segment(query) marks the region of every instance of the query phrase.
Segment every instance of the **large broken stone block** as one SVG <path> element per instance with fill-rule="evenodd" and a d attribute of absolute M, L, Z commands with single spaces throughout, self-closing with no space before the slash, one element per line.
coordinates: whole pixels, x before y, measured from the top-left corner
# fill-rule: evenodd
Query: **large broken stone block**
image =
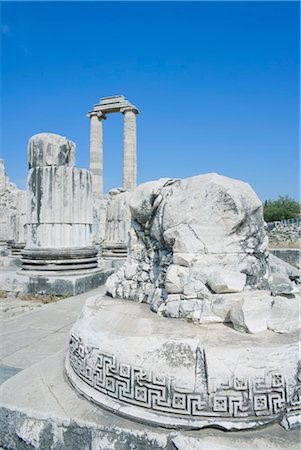
<path fill-rule="evenodd" d="M 290 281 L 289 277 L 284 275 L 272 274 L 270 278 L 270 285 L 271 291 L 273 295 L 290 295 L 295 293 L 299 291 L 298 290 L 295 284 Z"/>
<path fill-rule="evenodd" d="M 251 333 L 256 333 L 266 331 L 268 327 L 268 322 L 270 314 L 272 302 L 272 296 L 261 296 L 252 298 L 248 297 L 244 298 L 233 306 L 230 311 L 230 320 L 237 331 Z"/>
<path fill-rule="evenodd" d="M 189 270 L 186 268 L 178 265 L 172 264 L 168 267 L 166 274 L 165 284 L 165 288 L 167 293 L 175 294 L 179 294 L 183 292 L 184 288 L 184 286 L 188 280 L 189 274 Z"/>
<path fill-rule="evenodd" d="M 295 267 L 288 263 L 271 253 L 269 255 L 269 265 L 271 274 L 273 275 L 273 274 L 282 276 L 287 277 L 291 280 L 295 281 L 300 282 L 301 276 L 301 271 Z"/>
<path fill-rule="evenodd" d="M 301 299 L 300 295 L 291 298 L 287 298 L 282 296 L 278 296 L 274 298 L 270 314 L 268 320 L 268 327 L 269 329 L 278 333 L 289 333 L 293 332 L 297 330 L 301 327 Z"/>
<path fill-rule="evenodd" d="M 119 270 L 115 279 L 108 282 L 108 292 L 115 296 L 124 296 L 124 289 L 130 279 L 129 274 L 134 263 L 135 271 L 131 278 L 137 283 L 138 293 L 130 291 L 128 298 L 134 300 L 138 298 L 149 303 L 152 310 L 169 313 L 167 297 L 171 294 L 179 294 L 182 300 L 208 300 L 213 293 L 240 292 L 246 289 L 263 289 L 268 287 L 269 277 L 267 241 L 265 233 L 261 202 L 248 184 L 214 174 L 206 174 L 182 180 L 162 179 L 141 185 L 130 193 L 129 201 L 132 223 L 129 245 L 129 252 L 125 267 Z M 200 324 L 205 320 L 205 309 L 199 302 L 194 314 Z M 186 308 L 178 308 L 178 315 L 185 318 Z M 206 315 L 221 318 L 208 310 L 208 306 Z M 188 307 L 187 318 L 191 319 L 191 313 Z M 152 285 L 154 289 L 144 289 L 148 285 Z"/>
<path fill-rule="evenodd" d="M 222 270 L 218 271 L 217 270 L 209 273 L 208 277 L 207 282 L 210 288 L 216 293 L 233 293 L 242 291 L 245 285 L 246 281 L 246 275 L 243 273 L 226 270 Z"/>

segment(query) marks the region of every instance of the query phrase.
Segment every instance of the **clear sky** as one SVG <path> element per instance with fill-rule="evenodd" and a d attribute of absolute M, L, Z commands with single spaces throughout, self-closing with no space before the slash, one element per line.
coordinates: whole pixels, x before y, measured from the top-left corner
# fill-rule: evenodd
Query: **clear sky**
<path fill-rule="evenodd" d="M 249 182 L 262 200 L 284 194 L 298 198 L 299 152 L 299 2 L 177 2 L 2 2 L 2 65 L 1 70 L 2 92 L 2 120 L 1 155 L 5 160 L 8 175 L 22 188 L 26 186 L 27 164 L 27 140 L 34 134 L 41 132 L 56 132 L 74 140 L 77 145 L 77 165 L 84 168 L 89 166 L 89 120 L 85 115 L 101 97 L 122 93 L 141 110 L 137 120 L 138 142 L 138 183 L 163 177 L 186 177 L 208 172 L 215 172 Z M 122 185 L 122 114 L 113 114 L 104 122 L 104 168 L 105 190 Z"/>

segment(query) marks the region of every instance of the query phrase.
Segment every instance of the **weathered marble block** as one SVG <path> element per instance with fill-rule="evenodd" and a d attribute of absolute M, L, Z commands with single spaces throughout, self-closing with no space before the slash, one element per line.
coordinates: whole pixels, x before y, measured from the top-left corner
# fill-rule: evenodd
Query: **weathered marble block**
<path fill-rule="evenodd" d="M 91 179 L 91 175 L 88 170 L 65 166 L 50 166 L 48 167 L 34 167 L 30 170 L 28 178 L 28 208 L 27 212 L 28 228 L 28 237 L 27 246 L 34 247 L 64 248 L 67 247 L 88 247 L 92 245 L 92 225 L 93 221 L 92 212 Z"/>
<path fill-rule="evenodd" d="M 300 412 L 300 365 L 298 351 L 298 332 L 281 335 L 265 331 L 257 334 L 243 334 L 221 324 L 213 324 L 209 327 L 197 327 L 185 321 L 164 318 L 152 313 L 146 305 L 98 296 L 88 298 L 79 318 L 71 330 L 66 365 L 67 376 L 75 388 L 89 399 L 118 415 L 157 426 L 174 428 L 199 429 L 205 427 L 214 427 L 225 430 L 253 429 L 271 423 L 280 422 L 287 428 L 297 426 Z M 278 303 L 272 319 L 274 327 L 278 326 L 282 312 L 281 302 Z M 254 324 L 249 316 L 247 324 L 253 328 Z M 297 312 L 294 305 L 291 315 Z"/>
<path fill-rule="evenodd" d="M 97 250 L 92 244 L 93 205 L 91 173 L 87 170 L 73 167 L 75 159 L 75 143 L 61 136 L 43 133 L 33 136 L 29 141 L 28 150 L 30 171 L 28 177 L 27 218 L 27 240 L 26 247 L 22 253 L 23 270 L 66 271 L 91 269 L 97 267 Z"/>
<path fill-rule="evenodd" d="M 127 248 L 131 223 L 131 215 L 129 205 L 130 193 L 117 188 L 109 192 L 109 197 L 106 212 L 105 240 L 102 245 L 102 256 L 107 257 L 121 257 L 125 258 L 127 253 Z"/>
<path fill-rule="evenodd" d="M 109 278 L 106 285 L 107 291 L 111 296 L 149 303 L 152 310 L 164 316 L 185 318 L 196 323 L 205 323 L 227 321 L 214 313 L 214 304 L 219 294 L 228 295 L 235 293 L 241 294 L 240 302 L 244 297 L 243 292 L 268 291 L 268 295 L 295 293 L 296 289 L 288 278 L 283 280 L 270 279 L 268 240 L 266 235 L 262 204 L 253 189 L 246 183 L 212 173 L 181 180 L 163 179 L 143 184 L 130 193 L 129 202 L 132 221 L 127 262 Z M 256 325 L 250 327 L 243 325 L 240 329 L 253 330 L 259 329 Z M 252 322 L 257 312 L 251 308 Z M 267 315 L 272 310 L 269 303 Z M 231 317 L 229 307 L 227 318 Z M 268 318 L 264 322 L 267 326 Z"/>
<path fill-rule="evenodd" d="M 5 172 L 4 161 L 0 159 L 0 243 L 1 249 L 5 251 L 8 247 L 11 249 L 12 255 L 19 255 L 21 250 L 25 244 L 26 212 L 26 191 L 18 189 L 15 184 L 10 182 Z"/>

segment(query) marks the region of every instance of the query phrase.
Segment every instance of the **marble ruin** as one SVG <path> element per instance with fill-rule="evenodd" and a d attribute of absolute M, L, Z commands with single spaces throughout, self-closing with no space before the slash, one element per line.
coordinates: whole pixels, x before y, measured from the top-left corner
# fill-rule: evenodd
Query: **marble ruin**
<path fill-rule="evenodd" d="M 36 134 L 28 142 L 29 169 L 27 191 L 21 191 L 7 179 L 2 161 L 0 167 L 0 249 L 2 257 L 21 261 L 21 268 L 1 281 L 1 288 L 8 291 L 36 293 L 75 294 L 89 290 L 106 282 L 106 295 L 94 295 L 88 299 L 70 334 L 70 340 L 65 362 L 65 372 L 73 388 L 94 403 L 128 419 L 165 428 L 193 430 L 211 426 L 225 431 L 253 429 L 276 422 L 288 430 L 300 426 L 301 386 L 301 364 L 299 352 L 301 296 L 299 269 L 270 254 L 262 203 L 247 183 L 213 173 L 182 179 L 165 178 L 136 186 L 136 115 L 140 112 L 123 95 L 101 98 L 90 112 L 90 170 L 75 168 L 75 144 L 64 137 L 49 133 Z M 122 188 L 114 188 L 107 194 L 103 194 L 103 120 L 113 112 L 122 112 L 124 116 L 123 182 Z"/>
<path fill-rule="evenodd" d="M 92 177 L 88 170 L 75 168 L 75 143 L 61 136 L 49 133 L 43 133 L 33 136 L 29 141 L 28 148 L 29 168 L 27 196 L 27 235 L 26 246 L 22 252 L 22 266 L 21 273 L 30 276 L 30 290 L 38 292 L 42 291 L 46 292 L 50 291 L 58 293 L 81 292 L 97 286 L 101 283 L 100 271 L 98 267 L 97 250 L 93 245 L 93 238 L 92 234 L 93 216 Z"/>
<path fill-rule="evenodd" d="M 88 114 L 90 121 L 90 170 L 92 174 L 93 208 L 95 220 L 93 226 L 93 241 L 99 250 L 99 257 L 106 261 L 111 258 L 117 259 L 125 259 L 127 252 L 127 246 L 128 234 L 130 227 L 130 217 L 129 208 L 127 205 L 127 192 L 136 187 L 137 155 L 136 116 L 140 111 L 122 95 L 117 95 L 108 97 L 101 98 L 98 104 L 94 105 L 93 109 Z M 103 193 L 103 122 L 108 114 L 122 112 L 124 119 L 123 158 L 123 177 L 122 188 L 115 188 L 110 191 L 108 196 Z"/>
<path fill-rule="evenodd" d="M 14 256 L 18 256 L 25 245 L 26 221 L 26 191 L 18 189 L 14 183 L 10 182 L 8 177 L 5 172 L 4 161 L 0 159 L 0 251 L 3 256 L 10 252 Z"/>
<path fill-rule="evenodd" d="M 97 196 L 103 195 L 103 122 L 108 114 L 119 112 L 123 113 L 124 119 L 123 157 L 123 185 L 124 190 L 128 190 L 133 189 L 136 185 L 136 121 L 136 115 L 139 114 L 139 110 L 121 95 L 101 98 L 99 103 L 93 106 L 93 110 L 88 113 L 90 120 L 90 167 L 93 177 L 93 193 Z"/>
<path fill-rule="evenodd" d="M 110 277 L 107 283 L 108 292 L 114 297 L 124 298 L 148 303 L 153 311 L 168 317 L 182 317 L 197 323 L 205 323 L 230 321 L 235 328 L 249 330 L 243 318 L 244 310 L 250 308 L 249 314 L 256 314 L 256 309 L 260 310 L 261 320 L 258 332 L 274 326 L 263 316 L 273 311 L 271 294 L 293 294 L 297 289 L 287 274 L 270 274 L 268 242 L 264 227 L 262 204 L 250 186 L 245 183 L 214 174 L 207 174 L 183 180 L 165 179 L 140 185 L 131 195 L 129 204 L 132 215 L 132 226 L 129 245 L 129 253 L 126 263 Z M 291 303 L 294 310 L 298 310 L 298 304 L 293 299 Z"/>
<path fill-rule="evenodd" d="M 131 220 L 131 216 L 129 204 L 130 193 L 121 189 L 114 189 L 109 192 L 109 197 L 106 210 L 106 219 L 105 240 L 102 246 L 102 257 L 109 258 L 125 258 L 127 254 L 128 236 L 130 230 Z"/>
<path fill-rule="evenodd" d="M 87 170 L 74 167 L 75 161 L 75 144 L 63 137 L 54 134 L 44 133 L 31 137 L 28 146 L 29 168 L 28 181 L 27 241 L 26 246 L 22 253 L 22 269 L 40 271 L 60 271 L 93 269 L 97 267 L 97 251 L 92 245 L 92 205 L 91 174 Z"/>
<path fill-rule="evenodd" d="M 113 299 L 94 296 L 88 300 L 79 320 L 73 326 L 66 364 L 67 375 L 77 390 L 97 404 L 126 417 L 160 426 L 179 428 L 200 428 L 210 426 L 230 430 L 255 428 L 277 421 L 287 428 L 294 427 L 299 420 L 301 367 L 298 352 L 298 343 L 300 323 L 300 291 L 294 269 L 290 271 L 274 259 L 270 267 L 268 246 L 261 202 L 248 184 L 215 174 L 208 174 L 182 180 L 164 179 L 140 185 L 128 195 L 132 220 L 127 261 L 106 281 L 107 291 Z"/>

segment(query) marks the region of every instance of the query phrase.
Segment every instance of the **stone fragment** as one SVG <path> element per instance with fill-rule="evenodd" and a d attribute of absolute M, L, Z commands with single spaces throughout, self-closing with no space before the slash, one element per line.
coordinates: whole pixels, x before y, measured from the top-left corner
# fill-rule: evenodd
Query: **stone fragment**
<path fill-rule="evenodd" d="M 211 293 L 207 287 L 201 280 L 192 277 L 190 278 L 189 278 L 188 282 L 184 284 L 183 291 L 183 293 L 185 298 L 209 298 L 211 295 Z"/>
<path fill-rule="evenodd" d="M 270 281 L 270 285 L 272 294 L 276 296 L 277 295 L 290 295 L 300 291 L 299 290 L 290 280 L 287 276 L 279 275 L 272 274 Z"/>
<path fill-rule="evenodd" d="M 271 253 L 269 255 L 269 265 L 271 273 L 272 274 L 280 275 L 286 277 L 287 277 L 291 280 L 296 281 L 300 280 L 301 276 L 301 272 L 300 270 Z"/>
<path fill-rule="evenodd" d="M 178 294 L 168 294 L 166 301 L 166 302 L 179 301 L 181 300 L 181 296 Z"/>
<path fill-rule="evenodd" d="M 190 267 L 195 257 L 195 255 L 190 253 L 186 253 L 174 252 L 173 255 L 173 263 L 179 265 L 187 267 Z"/>
<path fill-rule="evenodd" d="M 209 273 L 207 280 L 209 287 L 216 293 L 233 293 L 242 291 L 245 285 L 246 281 L 246 275 L 242 273 L 226 270 L 216 270 Z"/>
<path fill-rule="evenodd" d="M 255 301 L 264 297 L 270 297 L 270 292 L 266 290 L 267 291 L 257 290 L 251 290 L 245 291 L 239 293 L 235 293 L 215 294 L 211 296 L 211 308 L 213 313 L 221 318 L 225 322 L 231 322 L 230 317 L 230 311 L 232 307 L 238 306 L 246 299 L 250 302 Z"/>
<path fill-rule="evenodd" d="M 168 268 L 166 273 L 165 286 L 167 293 L 176 294 L 183 292 L 184 285 L 186 281 L 188 278 L 189 272 L 187 268 L 180 266 L 172 264 Z"/>
<path fill-rule="evenodd" d="M 137 272 L 138 268 L 138 264 L 135 262 L 131 263 L 133 264 L 129 264 L 125 267 L 125 271 L 124 273 L 125 277 L 127 280 L 131 280 Z"/>
<path fill-rule="evenodd" d="M 272 300 L 272 296 L 263 296 L 265 297 L 251 298 L 244 298 L 233 306 L 230 311 L 230 320 L 237 331 L 251 333 L 255 333 L 262 332 L 267 330 L 269 317 L 271 309 Z"/>
<path fill-rule="evenodd" d="M 168 301 L 160 306 L 158 310 L 158 313 L 166 317 L 176 318 L 179 317 L 179 310 L 181 302 L 180 300 L 174 300 L 172 301 Z"/>
<path fill-rule="evenodd" d="M 300 295 L 297 295 L 293 298 L 288 298 L 281 296 L 276 296 L 273 300 L 271 312 L 267 324 L 269 329 L 275 332 L 280 333 L 290 333 L 295 331 L 299 329 L 301 325 L 301 299 Z"/>

